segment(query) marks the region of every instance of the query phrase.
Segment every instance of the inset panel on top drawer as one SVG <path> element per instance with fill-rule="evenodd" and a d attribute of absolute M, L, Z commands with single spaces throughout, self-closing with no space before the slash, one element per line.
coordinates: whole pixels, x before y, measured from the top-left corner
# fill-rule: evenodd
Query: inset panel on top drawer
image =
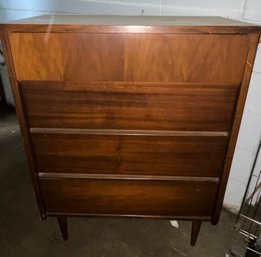
<path fill-rule="evenodd" d="M 43 82 L 45 81 L 33 82 L 28 81 L 21 83 L 22 95 L 24 101 L 29 127 L 66 128 L 114 129 L 181 130 L 224 131 L 229 131 L 232 117 L 236 100 L 237 86 L 188 84 L 132 83 L 94 83 L 84 84 L 53 82 Z"/>
<path fill-rule="evenodd" d="M 237 84 L 241 81 L 249 47 L 249 37 L 246 35 L 182 35 L 166 34 L 162 35 L 150 34 L 146 35 L 133 34 L 125 36 L 126 43 L 125 48 L 126 52 L 125 65 L 125 81 L 162 81 L 166 82 L 170 81 L 183 82 L 220 83 L 226 83 Z"/>
<path fill-rule="evenodd" d="M 152 135 L 120 135 L 114 134 L 110 135 L 103 131 L 98 132 L 85 130 L 80 131 L 70 130 L 51 131 L 47 129 L 38 129 L 38 132 L 33 130 L 31 135 L 33 143 L 34 151 L 38 172 L 85 173 L 141 175 L 158 175 L 181 176 L 195 176 L 218 177 L 222 171 L 227 142 L 227 137 L 223 136 L 171 136 L 161 133 L 151 132 Z"/>
<path fill-rule="evenodd" d="M 51 80 L 84 81 L 122 81 L 124 78 L 124 46 L 123 35 L 117 34 L 80 34 L 74 33 L 70 34 L 66 33 L 13 33 L 9 36 L 16 74 L 18 80 Z"/>
<path fill-rule="evenodd" d="M 249 35 L 206 35 L 154 34 L 114 34 L 60 33 L 10 33 L 10 41 L 16 74 L 18 80 L 61 80 L 77 82 L 98 81 L 156 82 L 193 82 L 239 84 L 242 78 L 249 46 Z"/>
<path fill-rule="evenodd" d="M 13 58 L 16 75 L 17 80 L 63 80 L 63 73 L 62 50 L 61 48 L 59 34 L 37 33 L 10 33 L 10 40 L 11 50 Z"/>

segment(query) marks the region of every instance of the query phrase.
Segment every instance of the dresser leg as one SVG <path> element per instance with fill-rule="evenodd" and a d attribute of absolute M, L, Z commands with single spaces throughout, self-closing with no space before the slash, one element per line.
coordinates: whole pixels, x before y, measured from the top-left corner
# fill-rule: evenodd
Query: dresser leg
<path fill-rule="evenodd" d="M 202 222 L 200 221 L 194 220 L 196 221 L 192 221 L 192 226 L 191 241 L 191 245 L 194 246 L 195 246 L 198 235 L 201 225 Z"/>
<path fill-rule="evenodd" d="M 63 240 L 67 240 L 68 238 L 67 222 L 67 220 L 66 216 L 57 216 L 58 223 L 60 228 L 63 239 Z"/>

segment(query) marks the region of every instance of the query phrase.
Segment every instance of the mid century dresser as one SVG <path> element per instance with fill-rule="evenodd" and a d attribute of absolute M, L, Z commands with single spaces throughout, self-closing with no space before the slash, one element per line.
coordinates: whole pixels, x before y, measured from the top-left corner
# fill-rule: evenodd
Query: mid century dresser
<path fill-rule="evenodd" d="M 68 238 L 66 216 L 116 216 L 179 219 L 192 221 L 191 245 L 195 244 L 202 221 L 218 222 L 245 101 L 261 28 L 254 25 L 216 17 L 145 17 L 101 16 L 41 16 L 0 25 L 0 31 L 25 148 L 35 193 L 42 218 L 57 216 L 64 240 Z"/>

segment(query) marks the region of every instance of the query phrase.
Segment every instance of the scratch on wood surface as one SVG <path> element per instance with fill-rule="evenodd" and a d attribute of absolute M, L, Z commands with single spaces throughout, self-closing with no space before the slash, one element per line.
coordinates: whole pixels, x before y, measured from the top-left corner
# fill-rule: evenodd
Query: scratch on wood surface
<path fill-rule="evenodd" d="M 248 64 L 251 68 L 252 66 L 252 64 L 248 61 L 247 62 L 247 66 Z"/>

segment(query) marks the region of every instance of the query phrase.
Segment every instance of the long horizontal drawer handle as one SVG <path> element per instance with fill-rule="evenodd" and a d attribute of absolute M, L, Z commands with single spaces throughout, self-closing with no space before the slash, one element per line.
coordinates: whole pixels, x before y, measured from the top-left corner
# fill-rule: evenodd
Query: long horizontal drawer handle
<path fill-rule="evenodd" d="M 184 88 L 184 86 L 188 86 L 192 87 L 196 90 L 196 87 L 205 88 L 230 88 L 228 87 L 236 88 L 240 86 L 240 84 L 234 83 L 224 83 L 202 82 L 166 82 L 168 81 L 162 82 L 152 82 L 154 81 L 149 82 L 131 81 L 133 82 L 127 81 L 97 81 L 79 82 L 65 81 L 43 80 L 38 81 L 34 80 L 23 80 L 19 81 L 19 85 L 22 85 L 23 87 L 27 87 L 43 85 L 51 85 L 55 88 L 59 87 L 59 86 L 65 89 L 75 90 L 84 89 L 89 85 L 112 86 L 164 86 L 168 86 L 172 87 L 172 86 Z"/>
<path fill-rule="evenodd" d="M 159 136 L 188 136 L 217 137 L 226 137 L 228 136 L 228 132 L 222 131 L 173 131 L 151 130 L 133 130 L 111 129 L 82 129 L 60 128 L 31 128 L 30 131 L 31 133 L 52 134 L 74 134 L 107 135 L 130 135 Z"/>
<path fill-rule="evenodd" d="M 220 178 L 216 177 L 194 177 L 188 176 L 190 177 L 184 176 L 165 176 L 149 175 L 151 176 L 145 175 L 130 175 L 108 174 L 90 174 L 76 173 L 78 174 L 72 173 L 55 173 L 43 172 L 39 172 L 38 175 L 40 179 L 52 179 L 56 178 L 65 179 L 96 179 L 123 180 L 147 180 L 164 181 L 195 182 L 199 182 L 218 183 Z"/>

